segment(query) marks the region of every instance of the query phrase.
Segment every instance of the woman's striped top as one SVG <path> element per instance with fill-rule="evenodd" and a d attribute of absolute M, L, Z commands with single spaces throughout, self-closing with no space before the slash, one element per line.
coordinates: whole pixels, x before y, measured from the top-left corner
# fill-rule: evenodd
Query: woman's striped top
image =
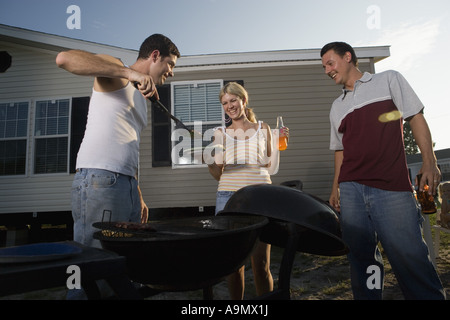
<path fill-rule="evenodd" d="M 260 121 L 257 131 L 251 132 L 249 138 L 245 140 L 238 140 L 227 134 L 225 128 L 221 127 L 225 137 L 224 168 L 222 175 L 219 182 L 218 191 L 236 191 L 248 185 L 261 184 L 271 184 L 271 179 L 266 167 L 268 162 L 267 151 L 267 141 L 262 129 L 262 122 Z"/>

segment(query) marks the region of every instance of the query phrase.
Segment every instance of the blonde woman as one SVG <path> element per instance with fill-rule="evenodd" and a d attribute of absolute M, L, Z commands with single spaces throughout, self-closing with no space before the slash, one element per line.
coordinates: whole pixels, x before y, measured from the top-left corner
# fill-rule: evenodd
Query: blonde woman
<path fill-rule="evenodd" d="M 271 184 L 270 172 L 278 165 L 278 152 L 272 148 L 272 135 L 269 125 L 261 121 L 257 121 L 253 111 L 248 106 L 248 93 L 242 86 L 235 82 L 229 82 L 222 88 L 219 97 L 225 112 L 232 120 L 232 124 L 226 128 L 222 127 L 216 129 L 214 136 L 214 144 L 224 146 L 224 151 L 215 155 L 215 162 L 209 165 L 209 171 L 214 178 L 219 181 L 216 202 L 216 214 L 223 209 L 229 198 L 239 189 L 246 186 L 256 184 Z M 259 242 L 252 256 L 251 260 L 257 294 L 262 295 L 273 290 L 273 280 L 270 270 L 270 244 Z M 245 281 L 244 272 L 246 266 L 242 266 L 237 272 L 229 276 L 227 280 L 231 299 L 237 300 L 244 298 Z"/>

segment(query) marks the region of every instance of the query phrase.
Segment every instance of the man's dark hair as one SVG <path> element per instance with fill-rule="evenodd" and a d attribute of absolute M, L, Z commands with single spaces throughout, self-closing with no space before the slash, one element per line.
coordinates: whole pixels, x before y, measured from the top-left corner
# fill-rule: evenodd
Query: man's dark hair
<path fill-rule="evenodd" d="M 332 42 L 327 44 L 321 49 L 321 53 L 320 54 L 322 58 L 324 54 L 330 50 L 335 50 L 333 51 L 341 57 L 342 57 L 347 53 L 345 52 L 350 52 L 351 56 L 352 56 L 351 61 L 355 66 L 358 66 L 358 60 L 354 50 L 350 45 L 344 42 Z"/>
<path fill-rule="evenodd" d="M 160 52 L 161 56 L 166 57 L 172 54 L 180 58 L 180 53 L 178 49 L 174 43 L 170 39 L 165 36 L 161 34 L 154 34 L 145 39 L 141 46 L 139 52 L 138 59 L 147 59 L 154 50 L 158 50 Z"/>

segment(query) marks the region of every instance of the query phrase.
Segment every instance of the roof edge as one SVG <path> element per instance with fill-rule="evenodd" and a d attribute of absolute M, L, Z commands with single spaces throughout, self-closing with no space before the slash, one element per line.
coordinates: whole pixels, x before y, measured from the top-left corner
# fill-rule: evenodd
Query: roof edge
<path fill-rule="evenodd" d="M 23 45 L 29 45 L 31 43 L 38 48 L 56 51 L 75 49 L 83 50 L 95 53 L 100 53 L 109 54 L 127 61 L 129 63 L 136 60 L 137 56 L 137 50 L 128 49 L 115 46 L 97 43 L 88 41 L 50 34 L 42 32 L 26 29 L 0 24 L 0 40 L 4 39 L 11 42 Z"/>
<path fill-rule="evenodd" d="M 181 56 L 178 60 L 176 68 L 179 70 L 184 68 L 222 66 L 227 65 L 281 63 L 307 61 L 320 61 L 320 49 L 297 49 L 293 50 L 280 50 L 230 53 L 205 54 L 185 56 Z M 75 49 L 79 49 L 95 53 L 102 53 L 111 55 L 120 58 L 126 63 L 131 63 L 135 61 L 137 56 L 137 50 L 129 49 L 56 35 L 0 24 L 0 39 L 2 38 L 20 44 L 26 44 L 31 41 L 36 47 L 57 51 L 60 50 Z M 390 56 L 390 46 L 375 46 L 371 47 L 355 47 L 355 51 L 359 59 L 372 59 L 377 62 Z"/>
<path fill-rule="evenodd" d="M 184 56 L 180 57 L 177 63 L 177 68 L 200 66 L 224 65 L 231 64 L 265 63 L 303 61 L 321 61 L 320 49 L 297 49 L 295 50 L 288 50 L 266 51 L 211 54 Z M 354 49 L 359 59 L 363 59 L 370 58 L 377 62 L 390 56 L 390 46 L 376 46 L 372 47 L 358 47 Z"/>

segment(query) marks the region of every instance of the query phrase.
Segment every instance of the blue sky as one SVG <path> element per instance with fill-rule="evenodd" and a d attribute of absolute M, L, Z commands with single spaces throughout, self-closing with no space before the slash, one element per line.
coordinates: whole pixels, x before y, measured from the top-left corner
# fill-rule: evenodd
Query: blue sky
<path fill-rule="evenodd" d="M 0 0 L 0 24 L 4 24 L 58 35 L 133 49 L 137 49 L 144 38 L 153 33 L 162 33 L 170 37 L 177 45 L 183 55 L 276 50 L 321 48 L 327 42 L 339 40 L 355 46 L 391 45 L 391 57 L 376 64 L 376 72 L 394 68 L 401 72 L 411 84 L 425 105 L 425 114 L 430 126 L 437 150 L 450 148 L 450 103 L 446 94 L 450 87 L 444 67 L 447 55 L 450 51 L 450 0 L 409 1 L 397 0 L 367 0 L 313 1 L 289 0 L 174 0 L 170 1 L 136 0 L 14 0 Z M 68 29 L 66 23 L 71 14 L 66 12 L 70 4 L 80 7 L 81 29 Z"/>

